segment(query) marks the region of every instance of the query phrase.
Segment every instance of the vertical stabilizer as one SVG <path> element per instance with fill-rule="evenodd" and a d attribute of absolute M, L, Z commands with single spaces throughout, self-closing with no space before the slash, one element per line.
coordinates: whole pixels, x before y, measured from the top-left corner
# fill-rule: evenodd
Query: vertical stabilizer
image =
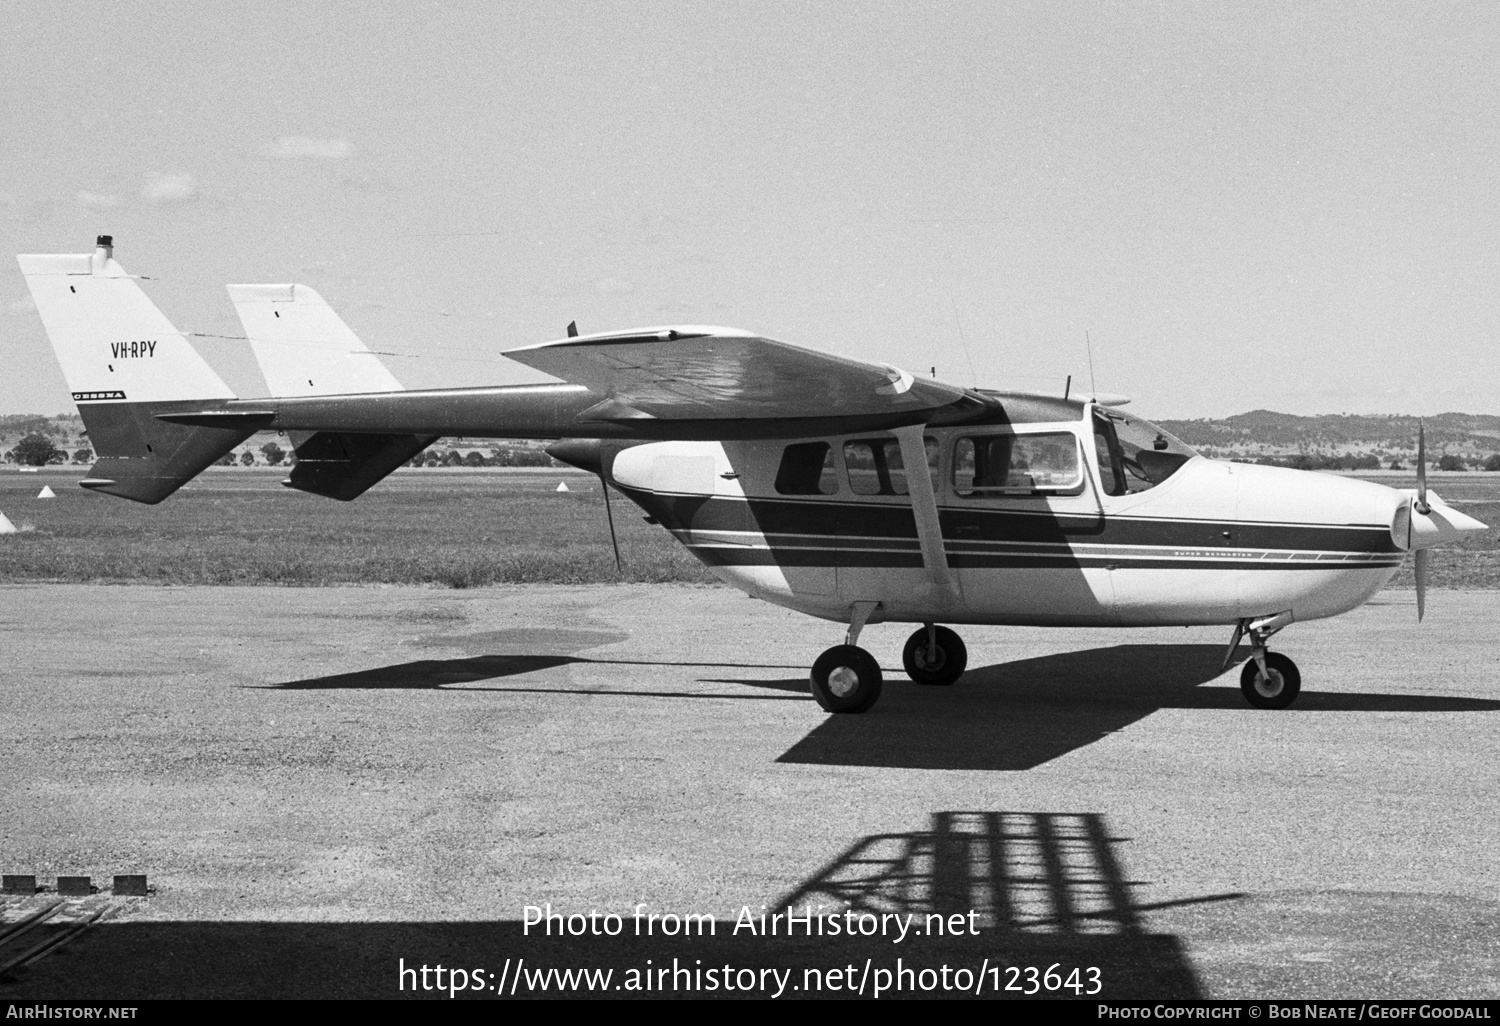
<path fill-rule="evenodd" d="M 68 255 L 20 255 L 18 261 L 75 401 L 81 404 L 112 401 L 149 402 L 235 398 L 228 386 L 113 258 L 111 236 L 101 236 L 94 254 Z"/>
<path fill-rule="evenodd" d="M 193 427 L 162 422 L 158 414 L 208 409 L 235 398 L 226 384 L 113 258 L 111 236 L 100 236 L 95 253 L 71 255 L 22 255 L 17 258 L 98 459 L 82 486 L 147 503 L 160 501 L 251 434 L 254 427 Z"/>
<path fill-rule="evenodd" d="M 288 397 L 401 391 L 402 385 L 315 290 L 298 284 L 227 285 L 230 295 L 272 396 Z"/>
<path fill-rule="evenodd" d="M 298 284 L 253 284 L 226 286 L 273 397 L 325 396 L 403 391 L 402 385 L 315 290 Z M 349 502 L 435 441 L 438 436 L 426 435 L 291 431 L 290 435 L 298 459 L 284 486 Z"/>

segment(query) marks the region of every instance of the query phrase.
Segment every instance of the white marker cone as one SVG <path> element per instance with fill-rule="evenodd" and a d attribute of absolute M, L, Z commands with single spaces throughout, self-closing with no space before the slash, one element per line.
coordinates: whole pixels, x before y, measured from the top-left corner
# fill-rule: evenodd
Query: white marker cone
<path fill-rule="evenodd" d="M 55 498 L 56 494 L 50 487 L 49 485 L 45 485 L 38 494 L 36 498 L 40 499 Z"/>
<path fill-rule="evenodd" d="M 560 482 L 556 489 L 557 492 L 569 492 L 570 490 L 566 483 L 567 482 Z"/>
<path fill-rule="evenodd" d="M 17 533 L 18 530 L 12 522 L 2 513 L 0 513 L 0 534 Z"/>

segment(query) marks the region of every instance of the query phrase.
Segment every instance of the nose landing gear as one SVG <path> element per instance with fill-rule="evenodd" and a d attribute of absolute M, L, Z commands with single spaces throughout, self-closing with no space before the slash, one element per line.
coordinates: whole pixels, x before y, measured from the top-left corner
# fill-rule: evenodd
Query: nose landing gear
<path fill-rule="evenodd" d="M 1244 664 L 1241 675 L 1241 691 L 1251 706 L 1266 709 L 1281 709 L 1289 707 L 1300 693 L 1300 674 L 1294 662 L 1290 658 L 1278 653 L 1264 652 L 1259 659 L 1253 657 Z"/>
<path fill-rule="evenodd" d="M 1285 655 L 1268 651 L 1267 644 L 1270 637 L 1292 621 L 1290 612 L 1253 620 L 1242 620 L 1237 624 L 1227 659 L 1231 658 L 1242 636 L 1249 635 L 1252 645 L 1250 657 L 1241 669 L 1241 692 L 1249 704 L 1261 709 L 1283 709 L 1292 705 L 1300 692 L 1300 674 L 1295 663 Z"/>

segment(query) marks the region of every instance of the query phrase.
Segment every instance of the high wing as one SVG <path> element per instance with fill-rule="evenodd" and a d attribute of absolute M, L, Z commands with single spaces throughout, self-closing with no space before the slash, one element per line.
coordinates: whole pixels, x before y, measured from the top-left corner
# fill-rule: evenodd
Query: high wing
<path fill-rule="evenodd" d="M 817 352 L 728 328 L 670 327 L 573 337 L 504 353 L 515 360 L 564 379 L 565 383 L 240 400 L 194 414 L 173 414 L 174 423 L 217 424 L 232 416 L 269 416 L 271 426 L 286 430 L 325 430 L 525 438 L 606 438 L 648 440 L 695 440 L 791 437 L 888 428 L 926 422 L 964 420 L 1000 412 L 999 403 L 988 395 L 933 380 L 918 379 L 898 369 Z"/>
<path fill-rule="evenodd" d="M 896 411 L 930 410 L 966 399 L 966 390 L 934 381 L 921 380 L 898 368 L 833 356 L 732 329 L 713 327 L 669 327 L 574 337 L 505 352 L 509 358 L 609 397 L 602 407 L 588 414 L 604 419 L 727 420 L 792 420 L 813 416 L 888 415 Z"/>

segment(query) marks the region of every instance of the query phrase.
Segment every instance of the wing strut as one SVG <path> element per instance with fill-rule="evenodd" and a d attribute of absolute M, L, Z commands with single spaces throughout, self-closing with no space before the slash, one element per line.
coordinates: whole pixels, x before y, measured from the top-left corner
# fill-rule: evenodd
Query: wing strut
<path fill-rule="evenodd" d="M 957 578 L 947 562 L 936 499 L 929 473 L 924 438 L 924 426 L 919 424 L 894 429 L 901 451 L 917 531 L 925 566 L 942 601 L 950 607 L 956 607 L 961 600 Z"/>

